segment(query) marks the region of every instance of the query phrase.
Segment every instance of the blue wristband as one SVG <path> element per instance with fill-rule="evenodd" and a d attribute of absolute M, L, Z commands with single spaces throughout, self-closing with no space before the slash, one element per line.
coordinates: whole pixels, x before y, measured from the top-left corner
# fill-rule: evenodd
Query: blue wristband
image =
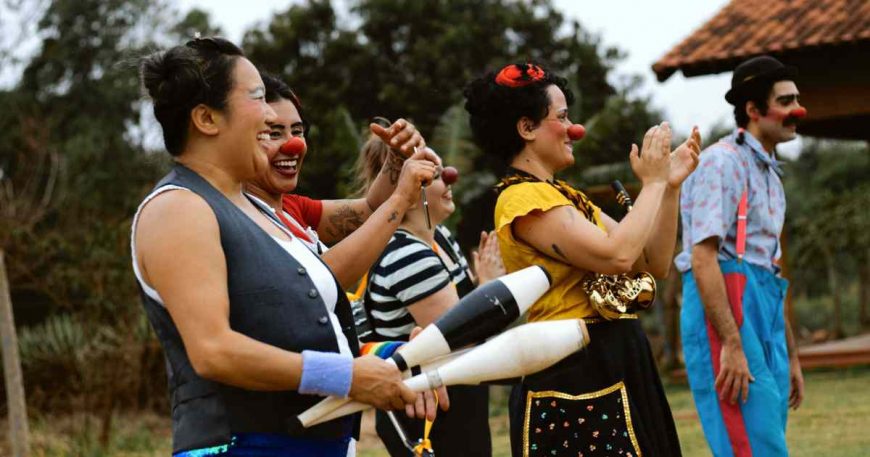
<path fill-rule="evenodd" d="M 304 394 L 313 394 L 327 396 L 347 397 L 351 388 L 353 368 L 353 358 L 348 356 L 337 353 L 306 350 L 302 352 L 303 366 L 298 392 Z"/>

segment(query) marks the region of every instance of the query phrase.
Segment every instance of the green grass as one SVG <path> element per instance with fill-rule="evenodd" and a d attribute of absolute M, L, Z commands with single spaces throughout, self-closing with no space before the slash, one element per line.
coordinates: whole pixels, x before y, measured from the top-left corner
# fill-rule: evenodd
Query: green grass
<path fill-rule="evenodd" d="M 802 407 L 790 415 L 787 437 L 791 456 L 796 457 L 823 456 L 830 457 L 862 457 L 870 455 L 870 434 L 866 431 L 870 410 L 870 368 L 808 373 L 806 380 L 806 397 Z M 96 444 L 100 426 L 94 418 L 87 420 L 83 416 L 50 417 L 44 416 L 31 421 L 32 457 L 74 456 L 99 457 L 107 456 L 134 457 L 168 456 L 171 452 L 169 425 L 167 418 L 148 413 L 135 415 L 119 415 L 115 418 L 112 436 L 107 449 L 102 449 Z M 666 390 L 676 421 L 684 457 L 709 456 L 690 393 L 685 386 L 669 385 Z M 505 391 L 494 388 L 491 407 L 494 457 L 510 457 Z M 367 421 L 360 447 L 359 457 L 387 457 L 386 453 Z M 7 424 L 0 421 L 0 455 L 11 455 L 6 440 Z"/>
<path fill-rule="evenodd" d="M 870 380 L 870 371 L 860 370 L 817 372 L 806 375 L 805 401 L 799 409 L 790 413 L 787 434 L 790 455 L 794 457 L 824 456 L 851 457 L 862 457 L 870 455 L 870 434 L 866 433 L 866 426 L 870 413 L 870 391 L 867 387 Z M 711 455 L 703 438 L 700 424 L 694 412 L 694 405 L 689 391 L 684 387 L 670 387 L 666 391 L 675 416 L 684 456 L 690 457 Z"/>
<path fill-rule="evenodd" d="M 870 419 L 870 369 L 854 369 L 843 371 L 815 372 L 806 374 L 805 401 L 799 409 L 790 413 L 787 437 L 791 457 L 825 456 L 830 457 L 865 457 L 870 455 L 870 434 L 866 430 L 866 425 Z M 711 455 L 704 438 L 689 388 L 681 385 L 668 385 L 666 391 L 675 418 L 684 457 L 699 457 Z M 494 457 L 510 457 L 508 429 L 506 415 L 491 417 Z M 387 457 L 388 455 L 377 442 L 364 440 L 360 457 Z"/>

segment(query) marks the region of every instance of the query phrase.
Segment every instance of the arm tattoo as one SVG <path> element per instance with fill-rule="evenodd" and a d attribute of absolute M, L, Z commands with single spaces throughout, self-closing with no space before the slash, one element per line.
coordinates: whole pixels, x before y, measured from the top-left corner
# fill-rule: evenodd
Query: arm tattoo
<path fill-rule="evenodd" d="M 398 217 L 398 211 L 393 211 L 390 216 L 388 220 L 388 222 L 394 222 Z"/>
<path fill-rule="evenodd" d="M 566 261 L 568 260 L 564 253 L 562 253 L 562 252 L 558 246 L 554 243 L 553 245 L 552 243 L 552 248 L 555 254 L 562 259 Z"/>
<path fill-rule="evenodd" d="M 397 184 L 399 176 L 403 166 L 404 161 L 397 152 L 390 151 L 384 164 L 381 172 L 386 174 L 390 182 L 394 186 Z"/>
<path fill-rule="evenodd" d="M 344 204 L 339 207 L 329 216 L 328 220 L 329 224 L 326 228 L 326 232 L 334 239 L 339 240 L 347 236 L 362 225 L 365 219 L 361 213 L 356 211 L 350 204 Z"/>

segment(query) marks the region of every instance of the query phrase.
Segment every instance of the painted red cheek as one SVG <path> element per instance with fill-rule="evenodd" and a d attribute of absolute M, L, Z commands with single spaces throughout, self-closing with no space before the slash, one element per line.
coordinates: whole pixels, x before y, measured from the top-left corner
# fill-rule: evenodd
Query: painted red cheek
<path fill-rule="evenodd" d="M 568 128 L 567 132 L 570 140 L 573 141 L 577 141 L 583 138 L 586 134 L 586 130 L 584 126 L 580 124 L 573 124 Z"/>
<path fill-rule="evenodd" d="M 452 185 L 457 181 L 459 177 L 459 173 L 457 169 L 453 167 L 449 166 L 442 169 L 441 174 L 441 178 L 446 185 Z"/>
<path fill-rule="evenodd" d="M 782 121 L 789 117 L 790 112 L 770 107 L 766 116 L 767 117 L 777 121 Z"/>
<path fill-rule="evenodd" d="M 305 151 L 307 147 L 305 141 L 301 138 L 297 137 L 293 137 L 283 144 L 282 144 L 280 148 L 280 152 L 285 155 L 294 156 L 299 155 Z"/>

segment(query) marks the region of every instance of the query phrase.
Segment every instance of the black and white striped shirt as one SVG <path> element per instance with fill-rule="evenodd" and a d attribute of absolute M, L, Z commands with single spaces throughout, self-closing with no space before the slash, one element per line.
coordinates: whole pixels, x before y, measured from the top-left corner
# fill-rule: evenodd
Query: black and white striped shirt
<path fill-rule="evenodd" d="M 390 340 L 407 340 L 411 331 L 416 324 L 407 307 L 439 291 L 451 282 L 455 284 L 459 297 L 463 296 L 474 288 L 468 268 L 468 263 L 448 228 L 438 225 L 435 232 L 435 240 L 439 248 L 453 260 L 454 267 L 449 268 L 432 248 L 424 241 L 410 233 L 401 229 L 396 231 L 381 257 L 369 273 L 368 287 L 365 294 L 365 306 L 369 321 L 374 331 L 367 340 L 373 341 Z"/>

